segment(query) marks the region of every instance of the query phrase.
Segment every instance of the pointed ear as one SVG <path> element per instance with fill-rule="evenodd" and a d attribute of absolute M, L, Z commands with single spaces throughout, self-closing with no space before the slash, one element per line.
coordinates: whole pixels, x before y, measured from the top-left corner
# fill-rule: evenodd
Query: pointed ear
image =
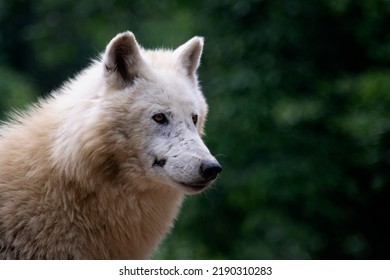
<path fill-rule="evenodd" d="M 186 75 L 190 76 L 194 76 L 196 73 L 196 71 L 200 64 L 200 60 L 203 48 L 203 43 L 204 41 L 203 37 L 197 37 L 194 37 L 181 46 L 177 48 L 174 52 L 180 65 L 184 68 Z"/>
<path fill-rule="evenodd" d="M 107 46 L 103 56 L 104 70 L 106 81 L 109 85 L 115 88 L 122 88 L 131 83 L 139 76 L 141 68 L 143 64 L 140 48 L 132 32 L 127 31 L 119 34 L 111 40 L 111 41 Z"/>

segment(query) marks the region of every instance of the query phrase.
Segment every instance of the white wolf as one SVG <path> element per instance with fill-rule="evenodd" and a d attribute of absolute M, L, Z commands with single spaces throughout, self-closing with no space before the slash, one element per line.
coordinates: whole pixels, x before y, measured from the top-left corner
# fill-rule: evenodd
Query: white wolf
<path fill-rule="evenodd" d="M 146 50 L 139 46 L 132 32 L 126 32 L 118 35 L 110 42 L 101 58 L 53 93 L 50 98 L 41 101 L 25 113 L 15 115 L 13 120 L 3 125 L 0 130 L 0 259 L 139 259 L 150 258 L 160 242 L 172 226 L 185 194 L 198 193 L 211 184 L 221 170 L 221 166 L 211 154 L 201 139 L 207 112 L 207 105 L 198 85 L 197 72 L 203 47 L 203 38 L 195 37 L 175 50 Z"/>

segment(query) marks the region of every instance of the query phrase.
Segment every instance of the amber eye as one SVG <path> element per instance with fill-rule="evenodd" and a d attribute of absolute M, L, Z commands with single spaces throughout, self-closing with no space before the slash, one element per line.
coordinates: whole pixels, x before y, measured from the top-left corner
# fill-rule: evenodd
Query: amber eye
<path fill-rule="evenodd" d="M 192 115 L 192 120 L 195 126 L 197 124 L 198 120 L 198 115 L 194 115 L 196 114 Z"/>
<path fill-rule="evenodd" d="M 154 121 L 160 124 L 167 124 L 168 122 L 168 120 L 166 116 L 164 115 L 166 114 L 160 113 L 153 115 L 153 117 L 152 117 Z"/>

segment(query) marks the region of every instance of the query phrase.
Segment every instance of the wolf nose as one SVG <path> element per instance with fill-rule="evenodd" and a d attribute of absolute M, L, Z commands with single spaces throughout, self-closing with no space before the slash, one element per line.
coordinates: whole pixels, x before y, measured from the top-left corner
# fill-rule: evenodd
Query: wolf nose
<path fill-rule="evenodd" d="M 205 160 L 201 162 L 200 169 L 200 173 L 203 178 L 208 181 L 210 180 L 214 180 L 217 176 L 222 170 L 222 168 L 220 164 L 216 161 L 213 161 Z"/>

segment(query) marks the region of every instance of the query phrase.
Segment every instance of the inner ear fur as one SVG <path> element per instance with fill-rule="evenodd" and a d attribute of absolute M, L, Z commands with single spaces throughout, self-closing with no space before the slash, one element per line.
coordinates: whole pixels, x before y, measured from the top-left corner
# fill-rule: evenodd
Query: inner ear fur
<path fill-rule="evenodd" d="M 107 46 L 103 58 L 105 75 L 108 83 L 113 87 L 120 88 L 132 83 L 139 75 L 142 64 L 142 60 L 140 48 L 132 32 L 126 31 L 128 32 L 121 33 L 114 37 Z"/>
<path fill-rule="evenodd" d="M 186 75 L 194 77 L 199 66 L 203 48 L 204 41 L 203 37 L 196 36 L 191 39 L 181 46 L 176 49 L 175 52 L 178 61 L 184 69 Z"/>

